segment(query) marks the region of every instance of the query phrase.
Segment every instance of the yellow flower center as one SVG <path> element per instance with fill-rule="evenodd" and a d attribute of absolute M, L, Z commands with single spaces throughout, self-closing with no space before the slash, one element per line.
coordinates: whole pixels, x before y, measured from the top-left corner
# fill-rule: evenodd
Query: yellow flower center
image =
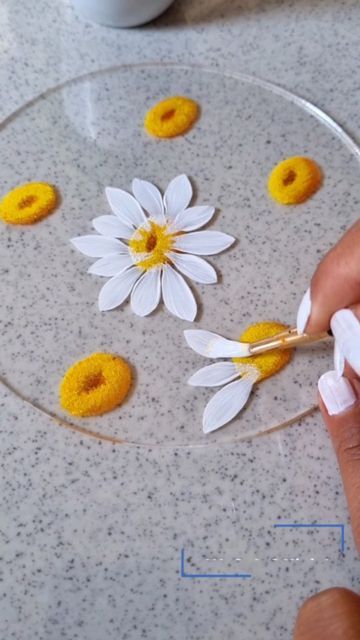
<path fill-rule="evenodd" d="M 197 103 L 191 99 L 183 96 L 172 96 L 159 102 L 150 109 L 145 116 L 144 125 L 146 131 L 151 135 L 162 138 L 169 138 L 184 134 L 193 126 L 199 115 L 199 107 Z"/>
<path fill-rule="evenodd" d="M 73 364 L 64 375 L 60 387 L 60 400 L 62 408 L 74 416 L 87 417 L 101 415 L 121 405 L 127 395 L 131 385 L 132 377 L 130 366 L 121 358 L 112 354 L 102 353 L 94 353 L 86 358 Z"/>
<path fill-rule="evenodd" d="M 172 249 L 175 235 L 174 233 L 170 233 L 167 225 L 161 225 L 150 219 L 150 225 L 142 227 L 136 230 L 129 242 L 129 247 L 135 261 L 136 266 L 144 270 L 148 270 L 168 262 L 167 253 Z"/>
<path fill-rule="evenodd" d="M 0 202 L 0 218 L 10 224 L 32 224 L 42 219 L 54 210 L 58 202 L 58 195 L 55 189 L 52 185 L 45 183 L 26 183 L 15 188 L 6 194 Z"/>
<path fill-rule="evenodd" d="M 258 369 L 260 375 L 257 381 L 257 383 L 275 374 L 288 364 L 292 356 L 292 349 L 283 350 L 275 349 L 265 353 L 253 356 L 245 357 L 233 358 L 233 362 L 239 365 L 240 370 L 243 368 L 242 365 L 250 365 Z M 238 339 L 242 342 L 252 343 L 270 337 L 287 330 L 287 326 L 280 323 L 272 322 L 261 322 L 250 325 Z"/>
<path fill-rule="evenodd" d="M 322 173 L 320 168 L 312 158 L 295 156 L 286 159 L 277 164 L 272 170 L 268 179 L 268 189 L 272 198 L 281 204 L 288 205 L 296 204 L 304 202 L 314 194 L 320 187 L 322 180 Z"/>

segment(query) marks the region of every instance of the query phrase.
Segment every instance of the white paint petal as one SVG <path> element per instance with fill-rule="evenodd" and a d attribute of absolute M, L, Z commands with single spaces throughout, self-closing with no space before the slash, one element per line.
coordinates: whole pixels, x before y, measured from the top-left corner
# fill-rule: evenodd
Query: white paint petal
<path fill-rule="evenodd" d="M 117 238 L 122 238 L 129 239 L 133 233 L 131 229 L 127 226 L 122 223 L 115 215 L 104 215 L 96 218 L 92 221 L 93 226 L 97 232 L 105 236 Z"/>
<path fill-rule="evenodd" d="M 209 284 L 217 282 L 217 275 L 214 268 L 211 265 L 201 258 L 188 254 L 183 254 L 172 252 L 168 252 L 168 257 L 180 272 L 194 281 L 200 283 Z"/>
<path fill-rule="evenodd" d="M 93 235 L 86 236 L 82 236 L 70 239 L 71 243 L 83 254 L 90 257 L 102 257 L 110 253 L 124 253 L 127 248 L 123 243 L 116 239 L 103 236 Z"/>
<path fill-rule="evenodd" d="M 240 376 L 239 371 L 234 363 L 230 361 L 225 362 L 218 362 L 204 367 L 191 376 L 187 383 L 192 386 L 201 386 L 210 387 L 223 385 Z"/>
<path fill-rule="evenodd" d="M 121 222 L 130 228 L 141 226 L 146 221 L 146 217 L 142 209 L 136 199 L 131 194 L 121 189 L 108 187 L 105 189 L 106 197 L 113 212 L 121 221 Z"/>
<path fill-rule="evenodd" d="M 245 405 L 250 395 L 254 382 L 254 376 L 249 375 L 228 384 L 214 395 L 206 406 L 203 416 L 203 429 L 204 433 L 209 433 L 221 427 L 235 417 Z"/>
<path fill-rule="evenodd" d="M 103 286 L 100 292 L 98 302 L 100 311 L 104 311 L 112 309 L 120 305 L 129 295 L 133 286 L 140 276 L 142 271 L 135 267 L 130 267 L 112 278 Z"/>
<path fill-rule="evenodd" d="M 178 213 L 176 217 L 171 224 L 171 229 L 178 231 L 191 231 L 199 228 L 208 223 L 213 216 L 216 208 L 209 206 L 195 206 L 186 209 Z"/>
<path fill-rule="evenodd" d="M 144 317 L 151 313 L 159 304 L 161 292 L 161 269 L 155 268 L 148 271 L 138 280 L 133 289 L 131 297 L 131 307 L 135 314 Z"/>
<path fill-rule="evenodd" d="M 189 287 L 181 275 L 176 272 L 170 265 L 164 265 L 163 269 L 162 286 L 163 299 L 166 306 L 169 311 L 183 320 L 194 321 L 197 311 L 197 305 L 194 297 Z"/>
<path fill-rule="evenodd" d="M 186 175 L 182 174 L 173 179 L 169 184 L 164 195 L 164 200 L 166 212 L 169 219 L 173 219 L 181 211 L 187 208 L 192 197 L 192 187 L 190 182 Z"/>
<path fill-rule="evenodd" d="M 164 212 L 164 208 L 162 196 L 160 192 L 156 186 L 149 182 L 135 178 L 132 183 L 132 189 L 135 197 L 140 204 L 150 216 L 161 222 L 165 221 Z"/>
<path fill-rule="evenodd" d="M 249 355 L 249 347 L 248 343 L 240 343 L 242 342 L 228 340 L 218 334 L 204 330 L 185 330 L 184 334 L 187 344 L 196 352 L 203 356 L 211 358 L 228 357 L 244 357 Z"/>
<path fill-rule="evenodd" d="M 129 254 L 122 253 L 124 254 L 109 254 L 98 260 L 88 269 L 88 273 L 100 276 L 111 277 L 116 275 L 125 269 L 133 264 L 132 260 Z"/>
<path fill-rule="evenodd" d="M 209 255 L 216 254 L 228 248 L 236 240 L 231 236 L 218 231 L 198 231 L 200 232 L 188 233 L 176 237 L 175 242 L 175 247 L 181 251 L 202 255 Z"/>

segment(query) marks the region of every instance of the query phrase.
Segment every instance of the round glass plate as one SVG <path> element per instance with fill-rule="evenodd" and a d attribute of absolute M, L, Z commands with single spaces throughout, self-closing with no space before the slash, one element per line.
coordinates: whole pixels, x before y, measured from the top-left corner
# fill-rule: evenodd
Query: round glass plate
<path fill-rule="evenodd" d="M 185 328 L 204 328 L 234 339 L 252 322 L 275 319 L 293 325 L 297 307 L 317 262 L 358 215 L 360 194 L 358 149 L 338 126 L 313 106 L 276 87 L 248 77 L 194 67 L 151 65 L 119 67 L 84 76 L 51 90 L 17 111 L 2 124 L 0 135 L 2 193 L 25 181 L 47 181 L 56 185 L 61 195 L 61 204 L 51 216 L 36 225 L 25 227 L 1 225 L 1 373 L 3 381 L 29 403 L 52 415 L 56 422 L 116 441 L 152 445 L 199 445 L 231 442 L 286 424 L 307 412 L 316 404 L 316 383 L 320 374 L 333 366 L 331 343 L 297 350 L 288 368 L 256 387 L 246 408 L 229 425 L 209 435 L 202 434 L 202 409 L 216 390 L 190 387 L 186 380 L 199 368 L 211 362 L 189 350 L 182 335 Z M 97 296 L 106 279 L 86 274 L 92 261 L 75 250 L 68 239 L 93 232 L 91 219 L 110 212 L 103 189 L 109 185 L 130 190 L 133 177 L 151 180 L 163 190 L 171 179 L 182 172 L 190 176 L 195 194 L 193 203 L 215 205 L 218 215 L 208 228 L 223 230 L 237 238 L 237 243 L 227 251 L 209 259 L 220 275 L 218 284 L 193 286 L 200 306 L 196 322 L 191 324 L 169 315 L 163 305 L 147 319 L 133 315 L 128 302 L 112 312 L 98 312 Z M 58 385 L 70 364 L 96 351 L 113 352 L 126 358 L 133 368 L 134 382 L 131 394 L 121 407 L 105 416 L 80 420 L 67 416 L 59 406 Z M 324 186 L 308 202 L 296 207 L 283 207 L 271 201 L 267 193 L 267 174 L 280 159 L 293 155 L 308 155 L 318 161 L 324 172 Z M 190 96 L 201 104 L 201 117 L 191 131 L 183 137 L 161 140 L 148 137 L 142 126 L 148 108 L 164 97 L 176 94 Z"/>

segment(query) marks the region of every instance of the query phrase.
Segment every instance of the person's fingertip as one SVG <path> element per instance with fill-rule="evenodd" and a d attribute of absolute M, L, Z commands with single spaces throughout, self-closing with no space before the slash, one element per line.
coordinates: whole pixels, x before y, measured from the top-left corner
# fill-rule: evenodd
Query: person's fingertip
<path fill-rule="evenodd" d="M 330 416 L 334 415 L 338 415 L 345 412 L 353 406 L 357 402 L 357 397 L 350 382 L 345 377 L 339 377 L 336 371 L 328 371 L 320 377 L 318 384 L 318 388 L 321 399 L 325 406 L 327 412 Z"/>
<path fill-rule="evenodd" d="M 297 332 L 300 334 L 304 333 L 310 317 L 311 311 L 311 295 L 309 287 L 303 296 L 300 304 L 298 309 L 296 322 Z"/>
<path fill-rule="evenodd" d="M 335 339 L 334 350 L 334 368 L 338 377 L 340 378 L 343 375 L 345 367 L 345 358 L 343 354 L 337 341 Z"/>
<path fill-rule="evenodd" d="M 335 338 L 341 352 L 351 366 L 358 375 L 360 375 L 360 323 L 354 312 L 350 309 L 346 308 L 345 309 L 341 309 L 334 313 L 331 319 L 330 325 Z"/>

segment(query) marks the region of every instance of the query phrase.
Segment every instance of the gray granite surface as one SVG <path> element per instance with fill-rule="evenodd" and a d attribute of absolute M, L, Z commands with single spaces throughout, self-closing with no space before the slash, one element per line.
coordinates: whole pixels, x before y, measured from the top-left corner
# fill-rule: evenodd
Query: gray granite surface
<path fill-rule="evenodd" d="M 236 423 L 218 433 L 209 446 L 191 447 L 204 441 L 195 435 L 190 418 L 200 419 L 206 393 L 193 404 L 194 390 L 185 390 L 189 417 L 179 438 L 170 438 L 163 415 L 158 433 L 147 427 L 155 418 L 138 422 L 137 440 L 162 446 L 117 446 L 64 429 L 3 386 L 0 390 L 1 470 L 1 636 L 16 639 L 118 639 L 185 640 L 233 638 L 268 640 L 289 638 L 297 608 L 306 596 L 334 584 L 359 588 L 359 566 L 334 453 L 318 413 L 282 431 L 235 444 Z M 283 86 L 311 100 L 335 118 L 358 142 L 360 138 L 359 91 L 356 82 L 360 9 L 356 2 L 190 2 L 177 2 L 162 18 L 138 30 L 114 30 L 81 22 L 69 4 L 7 0 L 0 6 L 1 119 L 43 91 L 75 76 L 126 63 L 161 61 L 195 64 L 251 74 Z M 45 263 L 65 319 L 67 294 L 72 295 L 73 315 L 81 325 L 85 306 L 94 317 L 84 329 L 80 343 L 85 352 L 100 330 L 102 346 L 109 346 L 116 316 L 100 325 L 95 306 L 98 284 L 86 274 L 87 260 L 61 245 L 64 235 L 90 232 L 89 222 L 103 204 L 104 173 L 88 152 L 82 128 L 102 123 L 103 109 L 91 95 L 87 102 L 93 106 L 91 125 L 76 114 L 76 91 L 66 90 L 30 107 L 3 129 L 1 143 L 6 142 L 6 166 L 1 172 L 4 190 L 31 172 L 30 145 L 39 170 L 69 184 L 60 213 L 42 224 L 40 239 L 48 238 L 47 254 L 39 252 L 41 274 Z M 285 249 L 275 262 L 272 245 L 267 257 L 274 276 L 265 290 L 251 298 L 256 312 L 263 305 L 290 323 L 318 256 L 357 215 L 359 199 L 358 163 L 331 132 L 318 124 L 314 139 L 312 118 L 286 103 L 272 133 L 284 130 L 285 155 L 291 152 L 290 135 L 310 154 L 317 152 L 328 174 L 323 187 L 300 218 L 290 218 L 291 232 L 274 206 L 266 223 L 275 227 L 286 246 L 292 233 L 297 240 L 292 252 L 307 250 L 308 261 L 288 262 Z M 17 331 L 2 318 L 2 374 L 8 383 L 52 412 L 51 391 L 65 362 L 77 358 L 76 349 L 59 350 L 64 322 L 55 334 L 50 302 L 43 305 L 42 321 L 53 328 L 39 340 L 36 299 L 47 295 L 46 282 L 26 281 L 26 257 L 30 248 L 39 251 L 39 235 L 2 229 L 2 262 L 15 258 L 13 268 L 2 276 L 2 293 L 8 306 L 13 281 L 21 283 L 16 308 L 19 325 Z M 216 163 L 208 161 L 194 172 L 193 153 L 180 150 L 185 170 L 195 181 L 198 203 L 214 204 L 221 210 L 213 226 L 232 233 L 238 204 L 254 226 L 247 239 L 255 243 L 265 202 L 259 192 L 256 172 L 250 163 L 237 192 L 232 190 L 236 175 L 227 170 L 225 191 Z M 199 294 L 205 306 L 200 326 L 220 330 L 208 322 L 225 322 L 227 335 L 237 331 L 231 315 L 212 315 L 236 291 L 226 277 L 228 264 L 237 267 L 243 255 L 240 241 L 233 251 L 213 261 L 225 277 L 213 299 L 202 286 Z M 254 88 L 248 108 L 260 118 L 251 161 L 260 156 L 262 180 L 283 146 L 278 142 L 260 155 L 262 125 L 267 138 L 278 98 L 259 98 Z M 292 376 L 300 375 L 298 411 L 314 402 L 316 376 L 331 360 L 327 354 L 299 362 Z M 165 160 L 157 149 L 151 162 L 136 156 L 131 159 L 163 188 L 179 166 L 171 147 Z M 179 334 L 186 325 L 158 313 L 153 319 L 158 341 L 165 330 Z M 275 528 L 276 523 L 345 524 L 345 553 L 341 552 L 341 527 L 309 529 Z M 79 191 L 89 189 L 94 210 L 85 215 L 70 208 Z M 274 300 L 270 285 L 281 280 L 281 266 L 294 269 L 294 278 Z M 179 379 L 204 363 L 189 353 L 177 372 Z M 110 128 L 101 132 L 104 157 L 116 157 Z M 147 368 L 147 340 L 130 343 L 132 350 L 144 354 L 146 380 L 152 380 L 153 368 Z M 164 376 L 170 383 L 169 412 L 179 397 L 179 380 L 171 381 L 171 368 Z M 56 246 L 66 267 L 63 281 L 51 261 Z M 247 573 L 250 578 L 189 577 L 216 573 Z M 106 432 L 134 439 L 129 434 L 109 419 Z M 81 274 L 82 299 L 70 287 L 74 273 Z M 41 133 L 49 110 L 55 119 L 46 139 Z M 245 185 L 257 205 L 258 219 L 246 202 Z M 205 138 L 206 113 L 193 140 Z M 74 144 L 66 144 L 66 123 L 71 121 Z M 122 179 L 131 180 L 134 167 L 123 164 Z M 33 139 L 27 139 L 33 113 L 38 117 Z M 122 324 L 132 322 L 127 308 L 119 314 Z M 278 409 L 263 401 L 261 416 Z M 85 151 L 76 168 L 72 160 L 79 148 Z M 170 349 L 168 355 L 183 353 L 179 341 Z M 254 313 L 241 311 L 240 323 L 250 320 Z M 93 188 L 88 173 L 98 168 Z M 254 408 L 247 422 L 260 420 Z M 318 234 L 314 244 L 311 223 Z M 28 273 L 37 273 L 33 263 Z"/>

